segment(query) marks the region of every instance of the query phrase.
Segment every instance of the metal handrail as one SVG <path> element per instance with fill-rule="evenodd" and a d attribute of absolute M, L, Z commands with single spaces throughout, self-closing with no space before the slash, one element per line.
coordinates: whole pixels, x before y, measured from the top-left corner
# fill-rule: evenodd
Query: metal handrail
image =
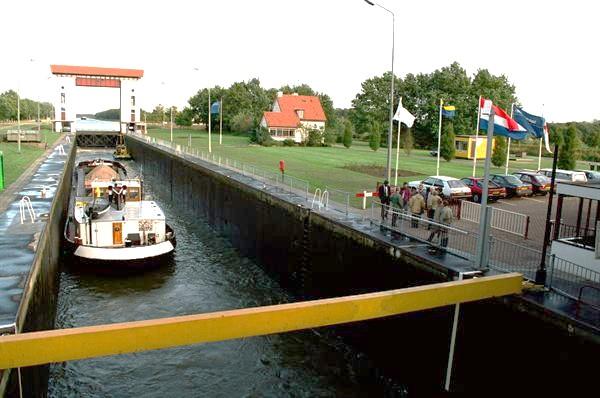
<path fill-rule="evenodd" d="M 23 196 L 19 203 L 20 221 L 20 223 L 23 224 L 26 218 L 27 214 L 30 216 L 31 222 L 32 223 L 34 223 L 36 218 L 35 212 L 34 212 L 30 198 L 27 196 Z"/>

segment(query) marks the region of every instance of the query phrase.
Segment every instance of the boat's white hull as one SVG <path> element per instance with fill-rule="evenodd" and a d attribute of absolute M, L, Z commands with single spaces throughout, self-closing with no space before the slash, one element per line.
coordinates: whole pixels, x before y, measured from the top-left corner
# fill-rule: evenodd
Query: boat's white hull
<path fill-rule="evenodd" d="M 80 245 L 76 249 L 74 253 L 75 256 L 83 259 L 99 261 L 129 261 L 150 259 L 162 256 L 171 252 L 174 250 L 174 246 L 171 241 L 168 240 L 163 242 L 151 245 L 142 246 L 109 248 L 105 247 L 96 247 Z"/>

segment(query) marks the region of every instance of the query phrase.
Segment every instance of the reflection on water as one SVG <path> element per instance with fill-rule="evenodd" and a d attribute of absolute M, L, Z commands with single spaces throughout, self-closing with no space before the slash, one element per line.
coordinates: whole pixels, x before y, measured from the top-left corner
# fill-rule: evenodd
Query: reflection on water
<path fill-rule="evenodd" d="M 251 338 L 163 350 L 55 364 L 51 368 L 49 396 L 148 396 L 179 397 L 184 396 L 255 397 L 374 396 L 380 393 L 357 381 L 347 359 L 352 352 L 335 338 L 322 336 L 311 330 L 285 334 Z M 218 237 L 203 220 L 191 220 L 163 202 L 162 207 L 177 233 L 178 245 L 171 262 L 162 267 L 142 274 L 116 277 L 100 276 L 65 266 L 62 275 L 56 328 L 63 328 L 155 318 L 289 302 L 290 297 L 253 262 L 239 255 L 224 238 Z"/>
<path fill-rule="evenodd" d="M 109 121 L 93 119 L 88 118 L 86 119 L 76 119 L 75 123 L 75 127 L 76 131 L 120 131 L 120 121 Z"/>

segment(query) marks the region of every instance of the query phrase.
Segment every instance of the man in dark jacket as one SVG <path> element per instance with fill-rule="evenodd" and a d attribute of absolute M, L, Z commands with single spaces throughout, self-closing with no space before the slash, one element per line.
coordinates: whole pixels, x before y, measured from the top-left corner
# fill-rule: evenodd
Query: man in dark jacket
<path fill-rule="evenodd" d="M 383 184 L 379 186 L 378 195 L 380 199 L 381 205 L 381 216 L 383 222 L 387 217 L 390 201 L 391 192 L 388 180 L 385 180 Z"/>

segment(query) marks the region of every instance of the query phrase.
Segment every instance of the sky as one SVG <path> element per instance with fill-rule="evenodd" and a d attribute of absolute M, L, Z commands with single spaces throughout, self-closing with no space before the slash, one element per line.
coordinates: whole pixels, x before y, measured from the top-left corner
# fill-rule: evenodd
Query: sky
<path fill-rule="evenodd" d="M 145 69 L 138 100 L 144 109 L 151 109 L 158 104 L 174 104 L 181 108 L 199 88 L 214 85 L 228 86 L 234 82 L 257 77 L 266 88 L 304 83 L 331 96 L 335 107 L 348 108 L 364 80 L 391 70 L 392 16 L 379 7 L 369 5 L 362 0 L 239 0 L 193 1 L 171 0 L 167 2 L 122 0 L 70 1 L 61 0 L 39 1 L 20 0 L 2 2 L 2 48 L 0 66 L 0 91 L 18 88 L 23 97 L 48 101 L 56 99 L 56 84 L 50 78 L 49 64 L 59 64 L 134 68 Z M 418 1 L 380 0 L 381 4 L 396 14 L 394 73 L 401 77 L 409 73 L 427 73 L 456 61 L 471 75 L 483 67 L 495 74 L 505 74 L 516 87 L 519 100 L 527 111 L 543 115 L 551 122 L 578 121 L 600 119 L 600 108 L 596 102 L 600 87 L 600 32 L 597 28 L 600 2 L 576 0 L 564 1 L 506 0 L 501 2 L 422 0 Z M 117 90 L 79 87 L 76 92 L 77 113 L 91 113 L 119 106 Z"/>

